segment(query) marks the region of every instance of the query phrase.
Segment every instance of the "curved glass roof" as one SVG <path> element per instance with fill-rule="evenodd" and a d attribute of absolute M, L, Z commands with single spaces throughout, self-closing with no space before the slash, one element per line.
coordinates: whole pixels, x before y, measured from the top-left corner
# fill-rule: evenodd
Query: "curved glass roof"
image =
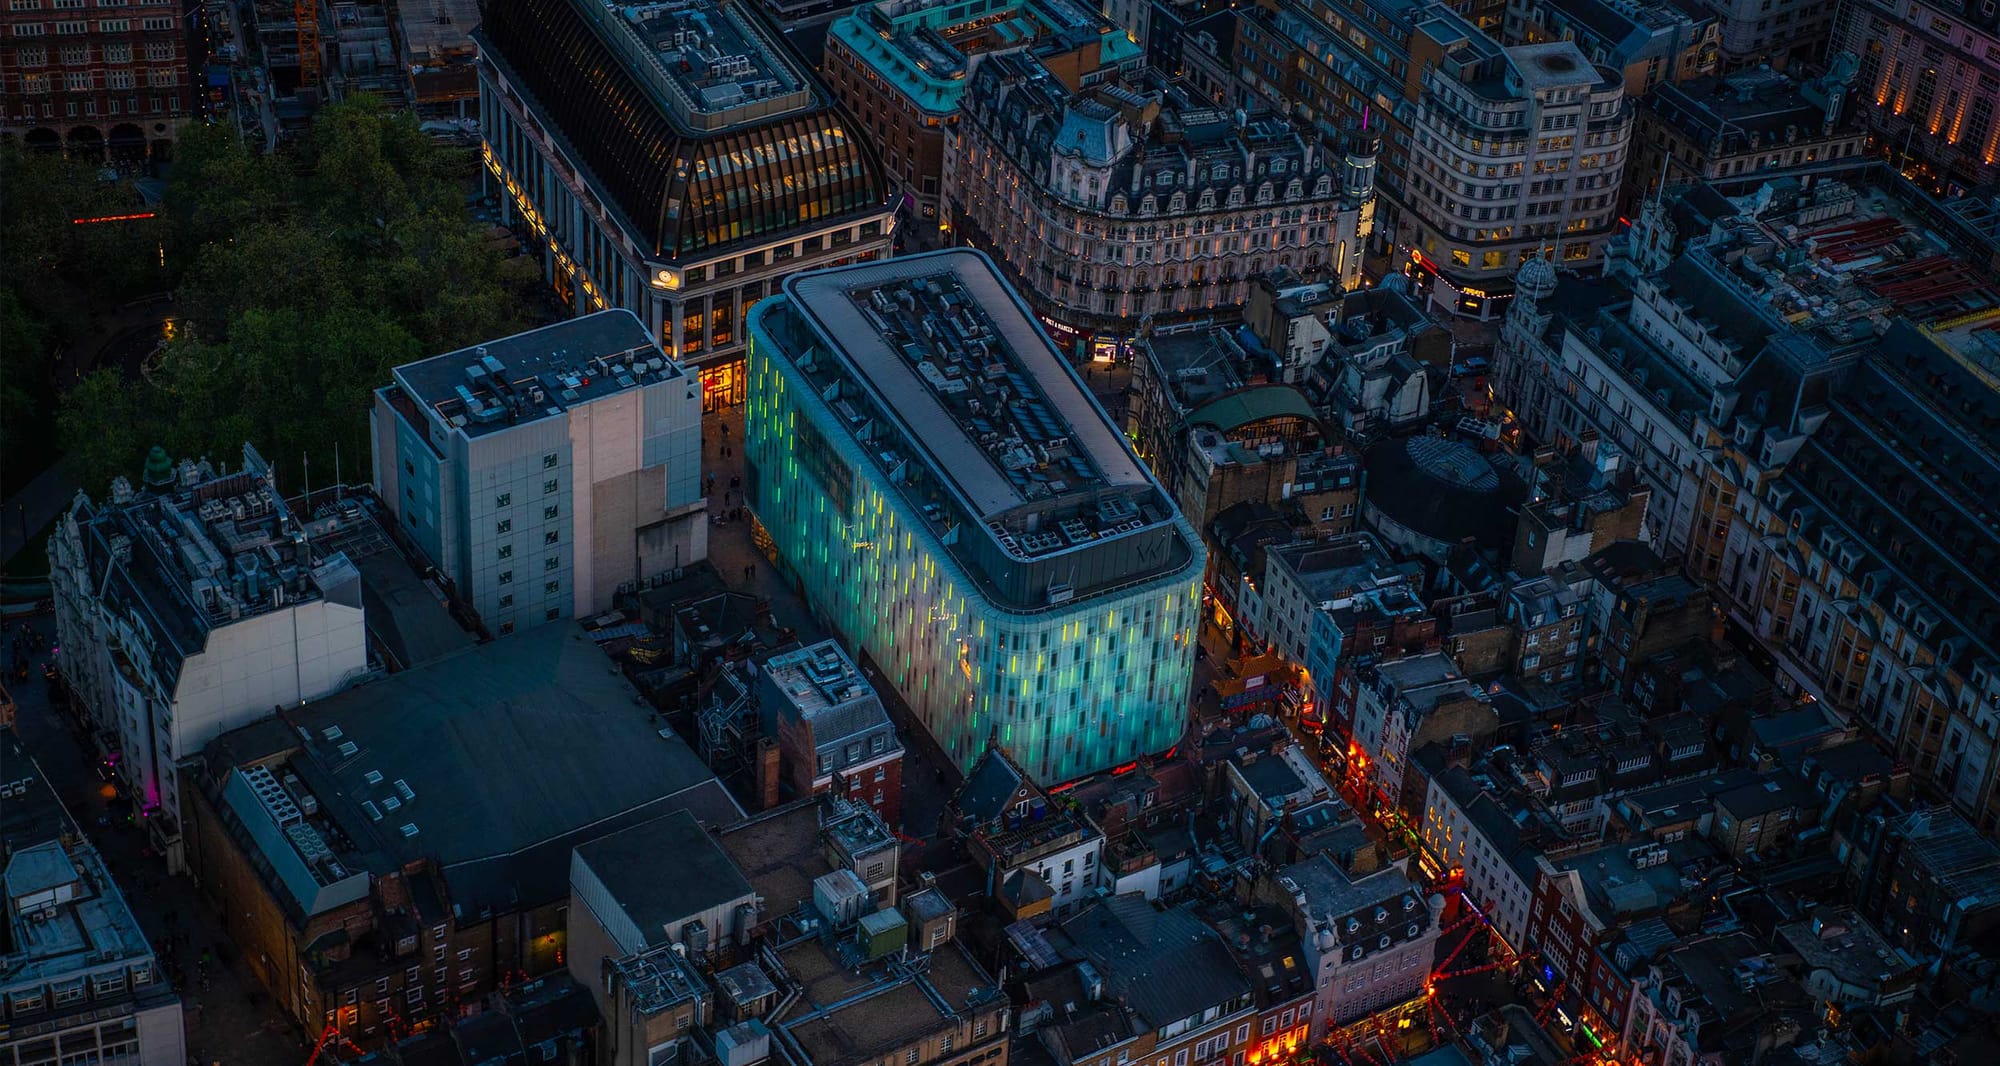
<path fill-rule="evenodd" d="M 692 0 L 658 7 L 672 15 L 704 13 L 703 29 L 727 26 L 734 35 L 709 34 L 711 42 L 747 43 L 785 91 L 746 104 L 732 94 L 728 107 L 690 106 L 689 72 L 680 54 L 653 56 L 657 26 L 630 29 L 624 9 L 593 0 L 485 0 L 478 38 L 483 50 L 558 137 L 658 258 L 700 255 L 742 240 L 765 238 L 887 204 L 886 186 L 875 158 L 830 103 L 827 95 L 751 12 L 725 0 Z M 716 69 L 725 75 L 746 58 L 742 52 L 718 57 Z M 727 90 L 720 77 L 706 83 Z"/>

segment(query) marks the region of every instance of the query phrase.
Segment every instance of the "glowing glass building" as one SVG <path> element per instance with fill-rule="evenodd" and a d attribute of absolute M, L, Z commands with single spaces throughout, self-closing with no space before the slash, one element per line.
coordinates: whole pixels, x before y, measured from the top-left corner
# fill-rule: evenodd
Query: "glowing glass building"
<path fill-rule="evenodd" d="M 962 249 L 791 276 L 780 297 L 758 304 L 750 317 L 745 451 L 749 500 L 776 559 L 847 644 L 871 658 L 952 759 L 968 767 L 990 735 L 1044 784 L 1066 781 L 1175 745 L 1185 722 L 1204 555 L 1199 539 L 985 255 Z"/>

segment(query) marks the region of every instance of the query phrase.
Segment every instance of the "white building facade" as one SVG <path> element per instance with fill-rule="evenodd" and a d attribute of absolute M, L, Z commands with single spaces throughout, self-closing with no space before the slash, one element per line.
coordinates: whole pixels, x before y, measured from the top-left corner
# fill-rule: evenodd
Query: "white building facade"
<path fill-rule="evenodd" d="M 394 384 L 378 390 L 372 416 L 376 492 L 397 516 L 397 523 L 497 635 L 566 617 L 586 617 L 609 608 L 616 592 L 706 558 L 705 499 L 700 481 L 701 403 L 697 381 L 664 354 L 635 315 L 621 310 L 595 314 L 396 368 Z"/>
<path fill-rule="evenodd" d="M 304 526 L 289 513 L 262 458 L 246 445 L 242 470 L 220 474 L 206 463 L 182 462 L 139 491 L 121 477 L 101 506 L 80 494 L 52 537 L 51 570 L 61 673 L 96 731 L 97 740 L 172 868 L 178 868 L 183 806 L 175 768 L 217 736 L 288 707 L 335 692 L 369 671 L 359 573 L 343 554 L 321 555 L 313 549 Z"/>

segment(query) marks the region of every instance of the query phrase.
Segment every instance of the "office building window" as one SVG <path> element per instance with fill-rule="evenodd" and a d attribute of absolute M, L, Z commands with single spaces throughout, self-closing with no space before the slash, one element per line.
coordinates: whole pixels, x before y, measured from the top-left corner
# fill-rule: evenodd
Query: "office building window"
<path fill-rule="evenodd" d="M 555 479 L 551 479 L 544 482 L 544 491 L 545 495 L 555 493 L 559 487 L 559 482 Z"/>
<path fill-rule="evenodd" d="M 553 505 L 544 508 L 544 520 L 554 520 L 558 518 L 559 514 L 559 507 Z"/>
<path fill-rule="evenodd" d="M 557 453 L 550 453 L 543 456 L 543 465 L 544 469 L 553 469 L 558 465 L 559 457 Z"/>
<path fill-rule="evenodd" d="M 550 581 L 545 584 L 545 594 L 554 595 L 560 592 L 560 581 Z"/>
<path fill-rule="evenodd" d="M 511 505 L 511 493 L 501 493 L 496 497 L 495 504 L 496 508 L 504 508 Z"/>
<path fill-rule="evenodd" d="M 552 545 L 557 544 L 559 540 L 559 531 L 555 530 L 550 530 L 545 533 L 544 538 L 545 544 Z"/>
<path fill-rule="evenodd" d="M 497 583 L 502 584 L 512 583 L 513 575 L 512 570 L 505 570 L 499 572 L 497 576 Z"/>

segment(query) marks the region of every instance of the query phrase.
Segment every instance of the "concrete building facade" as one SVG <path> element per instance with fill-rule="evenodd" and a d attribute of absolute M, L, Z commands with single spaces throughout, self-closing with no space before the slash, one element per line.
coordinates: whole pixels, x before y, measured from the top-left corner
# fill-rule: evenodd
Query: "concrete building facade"
<path fill-rule="evenodd" d="M 1601 265 L 1606 241 L 1616 231 L 1620 189 L 1629 156 L 1635 109 L 1617 72 L 1595 65 L 1570 41 L 1503 48 L 1474 33 L 1455 39 L 1423 38 L 1442 53 L 1424 77 L 1424 91 L 1412 118 L 1414 146 L 1404 199 L 1406 225 L 1397 232 L 1421 284 L 1430 284 L 1430 303 L 1460 316 L 1495 321 L 1508 307 L 1514 270 L 1527 259 L 1551 255 L 1579 270 Z"/>
<path fill-rule="evenodd" d="M 376 492 L 396 516 L 397 523 L 493 632 L 502 634 L 561 618 L 589 616 L 608 608 L 618 590 L 706 558 L 707 523 L 700 474 L 700 401 L 696 380 L 665 355 L 635 315 L 615 309 L 398 367 L 392 384 L 377 390 L 372 416 Z"/>
<path fill-rule="evenodd" d="M 1094 7 L 1070 0 L 978 0 L 969 4 L 941 0 L 878 0 L 858 5 L 828 26 L 823 71 L 829 86 L 876 141 L 897 204 L 925 225 L 935 226 L 939 215 L 948 128 L 959 120 L 959 106 L 973 58 L 991 52 L 1026 50 L 1037 57 L 1073 91 L 1119 77 L 1142 61 L 1142 47 Z"/>
<path fill-rule="evenodd" d="M 1894 165 L 1936 186 L 1960 189 L 1978 188 L 2000 178 L 2000 122 L 2000 80 L 1994 72 L 2000 61 L 2000 15 L 1981 4 L 1943 0 L 1857 0 L 1838 5 L 1833 48 L 1860 56 L 1855 102 L 1860 118 L 1874 136 L 1874 149 Z"/>

